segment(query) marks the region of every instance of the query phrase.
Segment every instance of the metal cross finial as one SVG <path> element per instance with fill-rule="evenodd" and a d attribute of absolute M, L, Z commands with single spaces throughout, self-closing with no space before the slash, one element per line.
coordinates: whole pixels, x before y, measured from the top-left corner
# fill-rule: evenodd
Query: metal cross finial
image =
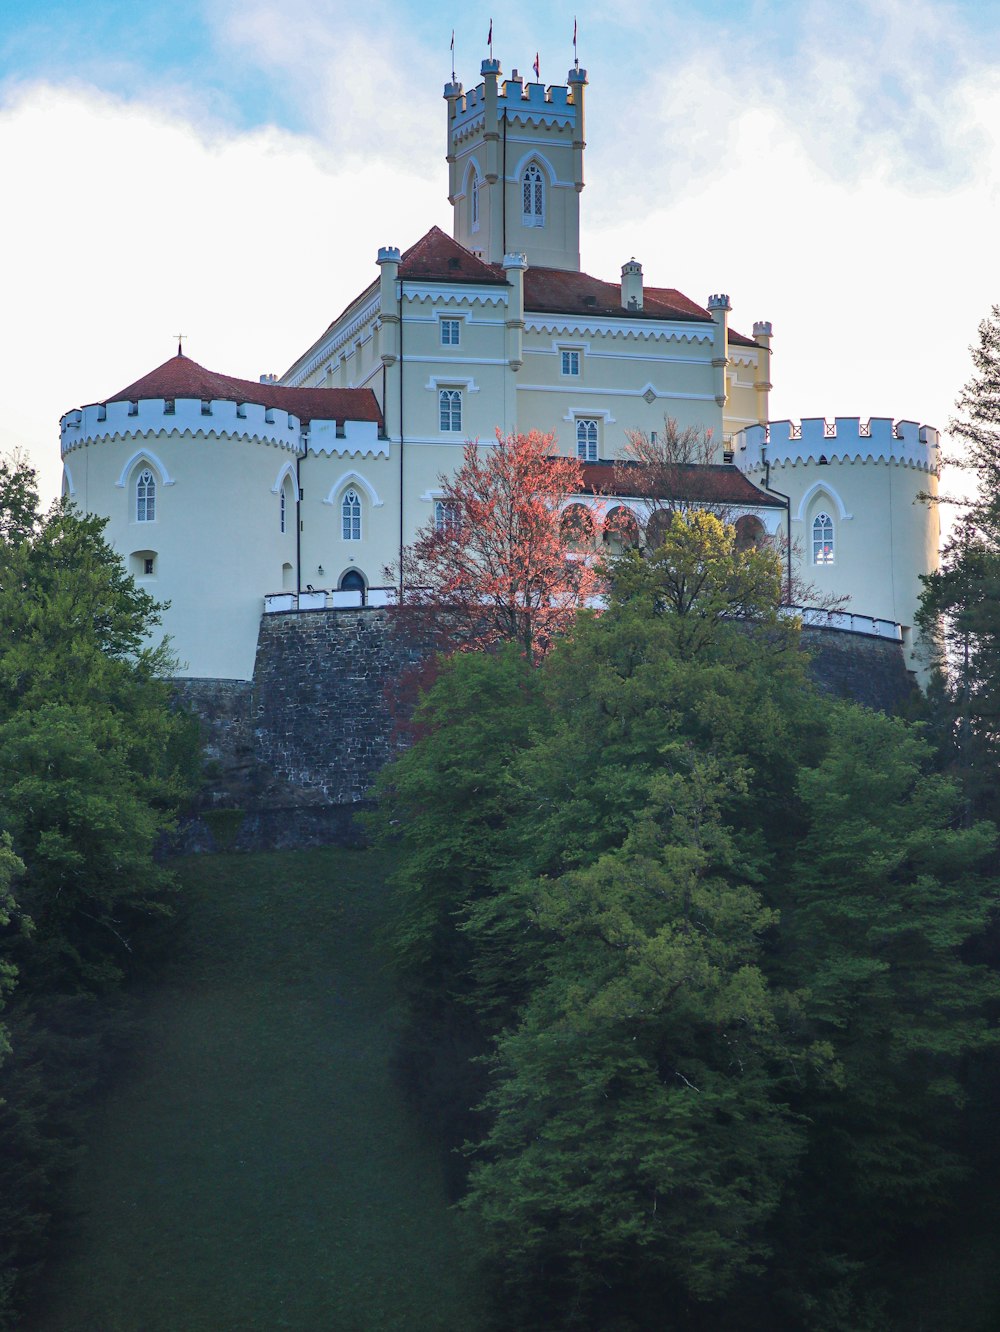
<path fill-rule="evenodd" d="M 177 353 L 178 357 L 183 355 L 182 344 L 183 340 L 187 335 L 180 333 L 176 335 L 178 339 L 178 344 Z"/>

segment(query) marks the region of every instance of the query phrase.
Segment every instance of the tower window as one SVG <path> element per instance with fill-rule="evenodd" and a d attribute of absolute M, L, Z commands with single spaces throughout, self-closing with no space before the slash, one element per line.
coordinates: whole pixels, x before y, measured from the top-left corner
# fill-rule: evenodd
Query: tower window
<path fill-rule="evenodd" d="M 522 178 L 522 223 L 526 226 L 544 226 L 544 185 L 541 171 L 536 163 L 531 163 L 526 169 Z"/>
<path fill-rule="evenodd" d="M 832 518 L 827 513 L 820 513 L 814 520 L 812 529 L 813 561 L 814 565 L 832 565 L 834 561 L 834 530 Z"/>
<path fill-rule="evenodd" d="M 471 179 L 470 190 L 470 223 L 472 231 L 478 231 L 480 219 L 479 212 L 479 183 L 478 176 L 473 174 Z"/>
<path fill-rule="evenodd" d="M 441 344 L 447 346 L 458 346 L 460 341 L 460 325 L 461 321 L 457 319 L 441 319 L 440 324 L 440 332 Z"/>
<path fill-rule="evenodd" d="M 346 541 L 359 541 L 361 537 L 361 505 L 359 496 L 353 488 L 345 493 L 342 503 L 342 539 Z"/>
<path fill-rule="evenodd" d="M 439 394 L 439 424 L 441 432 L 462 432 L 462 392 L 457 389 L 440 389 Z"/>
<path fill-rule="evenodd" d="M 283 484 L 280 491 L 279 499 L 280 533 L 286 533 L 287 515 L 287 497 L 286 488 Z"/>
<path fill-rule="evenodd" d="M 598 423 L 596 419 L 588 418 L 579 418 L 576 423 L 577 458 L 582 461 L 589 462 L 596 461 L 598 456 Z"/>
<path fill-rule="evenodd" d="M 155 562 L 155 558 L 150 556 L 144 558 L 143 563 L 144 576 L 150 576 L 154 574 Z"/>
<path fill-rule="evenodd" d="M 138 476 L 136 486 L 136 522 L 151 522 L 155 520 L 156 495 L 156 483 L 152 473 L 147 467 Z"/>

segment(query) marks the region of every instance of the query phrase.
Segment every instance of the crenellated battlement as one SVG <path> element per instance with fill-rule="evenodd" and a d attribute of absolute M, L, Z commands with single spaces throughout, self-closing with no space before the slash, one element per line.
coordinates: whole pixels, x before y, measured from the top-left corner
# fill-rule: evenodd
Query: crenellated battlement
<path fill-rule="evenodd" d="M 745 473 L 760 470 L 767 464 L 799 464 L 841 461 L 886 461 L 937 474 L 940 468 L 940 433 L 933 427 L 906 420 L 894 422 L 892 418 L 871 418 L 863 425 L 860 417 L 836 417 L 832 423 L 822 418 L 804 418 L 799 425 L 787 420 L 770 422 L 767 426 L 753 425 L 734 436 L 734 461 Z"/>
<path fill-rule="evenodd" d="M 574 92 L 574 86 L 583 84 L 587 71 L 579 71 L 582 78 L 569 85 L 546 85 L 542 83 L 525 83 L 515 70 L 511 77 L 499 85 L 496 96 L 497 118 L 542 124 L 567 127 L 574 125 L 578 110 L 578 100 Z M 487 103 L 487 88 L 484 82 L 463 93 L 454 91 L 461 85 L 446 85 L 445 94 L 454 104 L 454 113 L 451 125 L 453 135 L 460 137 L 471 128 L 477 120 L 485 114 Z"/>
<path fill-rule="evenodd" d="M 286 449 L 301 455 L 308 444 L 313 452 L 352 454 L 387 452 L 387 446 L 379 441 L 376 421 L 328 421 L 313 419 L 306 435 L 299 417 L 284 410 L 255 403 L 239 403 L 228 400 L 175 399 L 153 398 L 90 405 L 67 413 L 60 420 L 61 457 L 83 446 L 116 439 L 143 438 L 163 434 L 178 436 L 211 435 L 218 438 L 239 439 Z"/>

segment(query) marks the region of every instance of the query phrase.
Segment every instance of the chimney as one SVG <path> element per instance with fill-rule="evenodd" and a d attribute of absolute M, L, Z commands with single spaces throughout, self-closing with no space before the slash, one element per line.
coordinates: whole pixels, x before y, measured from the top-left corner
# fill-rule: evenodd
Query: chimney
<path fill-rule="evenodd" d="M 642 266 L 633 256 L 621 269 L 621 304 L 623 309 L 641 311 L 643 307 L 643 289 Z"/>

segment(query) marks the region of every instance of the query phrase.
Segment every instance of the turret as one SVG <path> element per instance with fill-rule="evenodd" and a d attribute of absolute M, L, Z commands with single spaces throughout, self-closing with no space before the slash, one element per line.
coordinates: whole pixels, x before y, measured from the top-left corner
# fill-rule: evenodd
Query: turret
<path fill-rule="evenodd" d="M 712 364 L 714 369 L 715 399 L 718 405 L 724 408 L 728 397 L 726 371 L 729 363 L 728 350 L 728 317 L 732 307 L 729 296 L 725 294 L 713 294 L 708 298 L 707 307 L 715 324 L 714 347 Z"/>
<path fill-rule="evenodd" d="M 506 350 L 508 364 L 513 371 L 520 370 L 523 360 L 524 300 L 524 273 L 528 266 L 526 258 L 523 254 L 509 254 L 504 256 L 503 265 L 511 289 L 508 299 Z"/>
<path fill-rule="evenodd" d="M 642 265 L 633 257 L 621 268 L 621 302 L 622 308 L 628 310 L 641 311 L 643 306 L 643 282 Z"/>
<path fill-rule="evenodd" d="M 769 418 L 769 393 L 772 387 L 771 376 L 771 348 L 772 326 L 771 321 L 755 321 L 753 328 L 753 337 L 759 348 L 758 357 L 758 373 L 754 384 L 757 400 L 757 423 L 765 426 Z"/>

